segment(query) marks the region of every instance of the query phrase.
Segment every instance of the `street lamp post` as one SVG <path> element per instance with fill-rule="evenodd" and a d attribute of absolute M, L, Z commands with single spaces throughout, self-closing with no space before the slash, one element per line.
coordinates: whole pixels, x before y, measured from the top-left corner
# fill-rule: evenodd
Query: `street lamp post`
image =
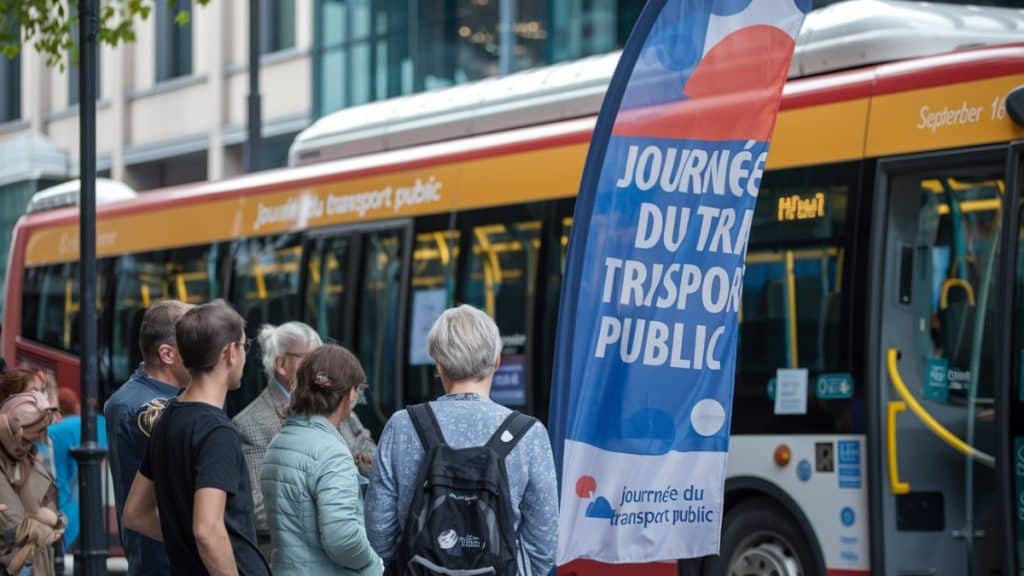
<path fill-rule="evenodd" d="M 249 84 L 248 107 L 248 135 L 245 158 L 246 172 L 253 172 L 259 170 L 260 166 L 261 111 L 261 103 L 259 87 L 260 57 L 260 14 L 261 0 L 250 0 L 249 5 Z"/>
<path fill-rule="evenodd" d="M 80 0 L 78 4 L 79 29 L 80 201 L 80 276 L 79 285 L 80 307 L 80 378 L 83 404 L 81 444 L 71 452 L 78 463 L 81 522 L 79 549 L 76 553 L 75 572 L 80 575 L 95 576 L 106 574 L 106 548 L 102 501 L 100 465 L 107 452 L 97 442 L 97 408 L 98 404 L 97 363 L 96 273 L 95 152 L 96 130 L 95 120 L 98 0 Z"/>
<path fill-rule="evenodd" d="M 501 75 L 507 75 L 513 73 L 514 63 L 514 53 L 516 41 L 515 36 L 515 24 L 517 8 L 517 0 L 499 0 L 499 70 Z"/>

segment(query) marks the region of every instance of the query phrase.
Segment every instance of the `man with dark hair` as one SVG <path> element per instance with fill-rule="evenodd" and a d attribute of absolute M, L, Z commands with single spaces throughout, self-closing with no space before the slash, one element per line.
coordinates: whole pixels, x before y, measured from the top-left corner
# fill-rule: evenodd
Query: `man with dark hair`
<path fill-rule="evenodd" d="M 238 434 L 223 408 L 228 391 L 239 388 L 249 343 L 244 334 L 244 322 L 241 316 L 221 300 L 190 309 L 178 322 L 176 328 L 177 346 L 192 378 L 188 388 L 168 404 L 153 430 L 148 447 L 129 494 L 125 510 L 125 522 L 128 527 L 165 543 L 174 575 L 231 574 L 270 576 L 269 568 L 257 547 L 250 479 Z"/>
<path fill-rule="evenodd" d="M 104 407 L 110 460 L 121 539 L 128 560 L 130 576 L 163 576 L 171 574 L 166 553 L 161 543 L 125 528 L 123 517 L 125 503 L 128 493 L 141 461 L 154 423 L 169 399 L 177 395 L 189 383 L 189 375 L 178 351 L 175 339 L 175 324 L 191 306 L 176 300 L 166 300 L 153 305 L 144 314 L 140 329 L 139 344 L 143 362 L 130 378 L 109 398 Z"/>

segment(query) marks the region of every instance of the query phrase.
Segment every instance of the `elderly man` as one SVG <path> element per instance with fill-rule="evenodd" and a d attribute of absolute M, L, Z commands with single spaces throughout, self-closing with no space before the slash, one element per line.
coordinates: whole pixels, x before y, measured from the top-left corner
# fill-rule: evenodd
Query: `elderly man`
<path fill-rule="evenodd" d="M 250 474 L 259 546 L 264 555 L 269 558 L 270 534 L 259 481 L 267 448 L 271 440 L 281 431 L 286 415 L 294 379 L 300 364 L 307 354 L 322 344 L 321 338 L 312 327 L 300 322 L 289 322 L 278 326 L 266 325 L 261 328 L 258 338 L 262 352 L 262 363 L 269 382 L 261 394 L 233 419 L 241 437 L 244 454 Z M 376 447 L 370 434 L 354 413 L 339 425 L 338 429 L 348 446 L 362 474 L 368 475 Z"/>
<path fill-rule="evenodd" d="M 486 314 L 468 305 L 444 311 L 428 334 L 428 352 L 434 360 L 446 394 L 429 404 L 446 445 L 455 450 L 484 445 L 504 423 L 512 411 L 489 400 L 492 379 L 499 363 L 502 344 L 498 328 Z M 557 542 L 558 498 L 553 457 L 547 431 L 539 422 L 527 429 L 504 459 L 513 515 L 513 525 L 528 565 L 519 565 L 519 574 L 547 574 L 553 566 Z M 426 452 L 408 411 L 402 410 L 394 414 L 387 424 L 380 439 L 379 451 L 372 470 L 366 505 L 366 525 L 370 543 L 386 563 L 395 555 L 400 532 L 406 523 L 413 498 L 418 486 L 416 477 Z"/>

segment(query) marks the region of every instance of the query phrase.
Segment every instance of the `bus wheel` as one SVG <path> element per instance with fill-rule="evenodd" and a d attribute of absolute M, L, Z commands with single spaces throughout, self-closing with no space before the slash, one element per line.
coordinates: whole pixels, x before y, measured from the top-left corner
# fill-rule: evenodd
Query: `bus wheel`
<path fill-rule="evenodd" d="M 720 555 L 707 560 L 704 565 L 704 576 L 813 576 L 814 564 L 809 545 L 801 531 L 784 511 L 767 499 L 752 499 L 737 504 L 726 516 L 723 528 Z"/>

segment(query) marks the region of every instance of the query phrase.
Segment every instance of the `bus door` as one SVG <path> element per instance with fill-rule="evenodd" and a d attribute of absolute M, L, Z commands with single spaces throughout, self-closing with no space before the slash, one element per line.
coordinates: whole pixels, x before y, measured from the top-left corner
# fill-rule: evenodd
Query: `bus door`
<path fill-rule="evenodd" d="M 366 373 L 368 388 L 365 404 L 357 406 L 356 413 L 377 438 L 390 415 L 402 405 L 403 360 L 401 353 L 404 334 L 412 226 L 408 220 L 376 226 L 349 227 L 312 234 L 306 240 L 304 265 L 303 300 L 304 320 L 315 328 L 324 340 L 344 345 L 358 356 Z"/>
<path fill-rule="evenodd" d="M 874 384 L 869 399 L 872 442 L 872 540 L 874 574 L 951 575 L 999 573 L 1003 543 L 1000 531 L 994 455 L 997 447 L 996 413 L 997 318 L 1006 311 L 999 303 L 999 283 L 1007 278 L 1000 264 L 1002 215 L 1006 194 L 1006 147 L 966 153 L 948 153 L 879 162 L 875 220 L 875 278 L 871 329 Z"/>
<path fill-rule="evenodd" d="M 1024 142 L 1011 148 L 1007 178 L 1012 195 L 1007 199 L 1003 222 L 1005 233 L 1005 248 L 1001 261 L 1004 269 L 1012 270 L 1012 281 L 1001 284 L 1004 291 L 1000 299 L 1004 310 L 1012 310 L 1012 314 L 1003 316 L 1000 333 L 1000 349 L 1006 349 L 999 362 L 999 381 L 1001 385 L 1002 397 L 997 414 L 999 437 L 1003 441 L 998 452 L 1000 459 L 998 468 L 1001 520 L 1001 530 L 1004 534 L 1002 554 L 1006 574 L 1024 574 L 1024 204 L 1020 201 L 1024 194 Z"/>
<path fill-rule="evenodd" d="M 542 205 L 531 204 L 505 207 L 460 214 L 459 226 L 461 233 L 456 301 L 474 306 L 484 311 L 496 321 L 502 340 L 501 363 L 494 377 L 490 399 L 506 406 L 536 415 L 537 393 L 532 377 L 535 360 L 534 319 L 538 300 L 536 290 L 540 266 L 545 212 Z"/>

